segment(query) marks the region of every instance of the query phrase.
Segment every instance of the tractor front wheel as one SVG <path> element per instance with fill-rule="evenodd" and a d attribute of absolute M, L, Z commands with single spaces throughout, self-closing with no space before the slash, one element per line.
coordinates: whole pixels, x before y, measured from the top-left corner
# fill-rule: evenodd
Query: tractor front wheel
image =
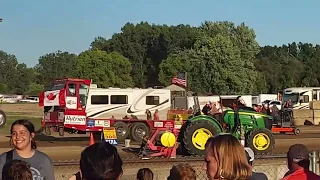
<path fill-rule="evenodd" d="M 211 123 L 205 120 L 198 120 L 196 121 L 192 121 L 188 123 L 186 128 L 184 132 L 183 143 L 184 147 L 190 155 L 204 155 L 205 153 L 205 145 L 208 139 L 213 136 L 217 134 L 217 128 Z"/>
<path fill-rule="evenodd" d="M 263 128 L 264 129 L 256 129 L 250 132 L 250 133 L 247 140 L 247 145 L 256 153 L 266 153 L 271 152 L 274 147 L 275 143 L 274 137 L 271 131 L 267 129 Z"/>

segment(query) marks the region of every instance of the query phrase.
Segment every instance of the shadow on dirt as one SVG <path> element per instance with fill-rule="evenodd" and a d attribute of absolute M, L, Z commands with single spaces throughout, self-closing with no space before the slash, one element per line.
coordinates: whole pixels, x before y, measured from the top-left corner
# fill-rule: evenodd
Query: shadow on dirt
<path fill-rule="evenodd" d="M 150 156 L 152 154 L 160 152 L 158 151 L 153 151 L 148 148 L 143 149 L 142 147 L 142 150 L 140 145 L 140 148 L 132 148 L 134 147 L 128 148 L 122 148 L 122 149 L 124 152 L 134 154 L 135 156 L 144 157 Z M 180 146 L 177 149 L 176 154 L 182 156 L 189 156 L 191 155 L 187 153 L 185 149 Z"/>
<path fill-rule="evenodd" d="M 87 137 L 56 137 L 51 135 L 51 136 L 46 135 L 42 133 L 37 133 L 35 139 L 36 142 L 43 141 L 54 143 L 55 142 L 66 142 L 70 141 L 74 142 L 78 141 L 79 142 L 84 141 L 88 142 L 89 140 L 89 138 Z"/>

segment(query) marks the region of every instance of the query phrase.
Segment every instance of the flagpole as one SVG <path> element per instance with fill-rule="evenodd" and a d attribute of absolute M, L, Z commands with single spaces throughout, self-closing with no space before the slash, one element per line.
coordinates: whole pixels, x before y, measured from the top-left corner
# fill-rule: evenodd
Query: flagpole
<path fill-rule="evenodd" d="M 185 91 L 186 89 L 185 93 L 186 93 L 188 84 L 188 83 L 187 79 L 188 80 L 187 76 L 187 72 L 185 72 L 185 78 L 186 84 Z M 185 95 L 186 95 L 187 94 L 185 94 Z"/>
<path fill-rule="evenodd" d="M 185 72 L 186 85 L 186 89 L 188 84 L 187 78 L 188 80 L 187 76 L 187 72 Z"/>

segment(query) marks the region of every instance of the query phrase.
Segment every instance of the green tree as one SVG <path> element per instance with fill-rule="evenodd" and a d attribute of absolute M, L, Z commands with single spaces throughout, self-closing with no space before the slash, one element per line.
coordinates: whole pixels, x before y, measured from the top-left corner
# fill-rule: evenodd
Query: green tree
<path fill-rule="evenodd" d="M 34 70 L 31 68 L 29 68 L 25 65 L 27 64 L 18 64 L 15 70 L 14 79 L 13 83 L 12 81 L 11 84 L 11 92 L 17 94 L 24 94 L 26 93 L 28 89 L 30 84 L 35 81 L 35 77 L 36 78 Z"/>
<path fill-rule="evenodd" d="M 142 22 L 135 25 L 131 23 L 127 23 L 121 28 L 121 32 L 113 35 L 112 38 L 106 41 L 104 38 L 99 37 L 95 39 L 91 46 L 105 51 L 109 53 L 114 51 L 118 52 L 130 60 L 132 64 L 132 70 L 131 74 L 134 80 L 134 84 L 139 87 L 145 87 L 159 85 L 160 83 L 158 76 L 160 71 L 159 67 L 162 61 L 167 58 L 169 54 L 175 51 L 191 48 L 193 45 L 199 33 L 197 28 L 186 25 L 171 26 L 150 24 L 146 22 Z"/>
<path fill-rule="evenodd" d="M 177 51 L 176 53 L 169 55 L 169 57 L 160 64 L 159 69 L 160 67 L 159 79 L 163 84 L 167 86 L 171 84 L 171 78 L 179 72 L 186 72 L 190 73 L 192 71 L 194 64 L 191 60 L 190 62 L 190 55 L 191 57 L 190 51 L 186 50 L 184 51 Z M 188 84 L 192 82 L 192 76 L 188 76 L 188 80 L 187 84 Z"/>
<path fill-rule="evenodd" d="M 16 68 L 18 64 L 17 58 L 13 55 L 0 50 L 0 81 L 2 85 L 1 86 L 2 91 L 7 92 L 11 92 L 11 91 L 14 87 L 13 83 L 14 83 L 16 79 L 15 76 L 16 72 Z"/>
<path fill-rule="evenodd" d="M 201 26 L 202 36 L 199 36 L 191 49 L 184 52 L 184 57 L 177 54 L 170 59 L 165 61 L 160 65 L 161 71 L 160 79 L 164 84 L 169 83 L 164 77 L 172 77 L 174 72 L 179 71 L 178 67 L 183 64 L 188 67 L 184 70 L 189 71 L 188 82 L 191 89 L 198 92 L 207 92 L 217 94 L 237 94 L 250 93 L 254 90 L 257 73 L 253 63 L 253 59 L 258 51 L 255 41 L 251 31 L 247 31 L 241 30 L 242 24 L 240 30 L 239 30 L 230 23 L 222 22 L 224 23 L 218 22 L 214 23 L 210 22 L 206 22 Z M 247 44 L 239 42 L 247 40 Z M 168 67 L 173 67 L 168 71 Z M 246 32 L 249 36 L 245 36 Z"/>
<path fill-rule="evenodd" d="M 0 92 L 5 93 L 7 93 L 24 94 L 29 84 L 35 80 L 34 72 L 32 68 L 28 68 L 25 64 L 19 64 L 15 56 L 10 54 L 5 53 L 4 51 L 0 51 L 0 65 L 1 63 L 0 70 Z"/>
<path fill-rule="evenodd" d="M 288 45 L 276 46 L 266 46 L 261 48 L 261 52 L 257 56 L 255 63 L 257 70 L 263 74 L 265 78 L 267 86 L 267 93 L 275 93 L 288 87 L 301 86 L 301 81 L 309 85 L 310 78 L 316 80 L 316 77 L 314 77 L 309 73 L 305 73 L 305 69 L 308 69 L 313 66 L 310 63 L 308 66 L 309 59 L 310 58 L 303 54 L 311 54 L 309 53 L 304 53 L 300 54 L 301 51 L 297 49 L 296 43 L 292 43 Z M 306 72 L 312 72 L 311 70 Z M 307 76 L 308 78 L 303 79 Z M 304 47 L 309 47 L 308 45 Z M 311 49 L 307 51 L 312 51 Z M 302 59 L 299 57 L 303 57 Z M 304 61 L 308 63 L 304 63 Z M 312 82 L 318 82 L 314 81 Z"/>
<path fill-rule="evenodd" d="M 28 85 L 28 90 L 27 88 L 26 94 L 32 96 L 38 96 L 40 92 L 44 90 L 44 85 L 38 84 L 33 82 Z"/>
<path fill-rule="evenodd" d="M 92 49 L 97 49 L 102 50 L 106 49 L 106 48 L 108 41 L 103 37 L 99 36 L 93 39 L 95 40 L 90 44 L 92 45 L 90 45 Z"/>
<path fill-rule="evenodd" d="M 107 53 L 103 51 L 97 49 L 88 50 L 83 52 L 78 56 L 78 60 L 76 65 L 76 69 L 80 78 L 85 78 L 92 79 L 94 83 L 101 87 L 121 87 L 119 88 L 128 87 L 132 87 L 133 85 L 132 78 L 130 77 L 130 73 L 132 69 L 130 61 L 117 52 Z"/>
<path fill-rule="evenodd" d="M 41 76 L 37 77 L 39 78 L 39 83 L 41 84 L 45 84 L 55 79 L 63 78 L 68 77 L 74 77 L 77 73 L 74 68 L 76 64 L 77 60 L 77 55 L 67 52 L 57 51 L 57 52 L 46 54 L 42 56 L 39 58 L 39 62 L 36 66 L 35 68 L 37 72 Z"/>

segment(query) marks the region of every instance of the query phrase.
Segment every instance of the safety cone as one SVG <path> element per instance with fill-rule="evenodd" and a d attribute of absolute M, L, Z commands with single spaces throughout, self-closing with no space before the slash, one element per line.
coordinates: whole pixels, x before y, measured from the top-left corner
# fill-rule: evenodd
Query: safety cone
<path fill-rule="evenodd" d="M 93 135 L 94 134 L 90 132 L 90 139 L 89 146 L 94 144 L 95 143 Z"/>
<path fill-rule="evenodd" d="M 44 128 L 46 124 L 45 123 L 44 119 L 42 119 L 41 122 L 41 126 Z"/>

